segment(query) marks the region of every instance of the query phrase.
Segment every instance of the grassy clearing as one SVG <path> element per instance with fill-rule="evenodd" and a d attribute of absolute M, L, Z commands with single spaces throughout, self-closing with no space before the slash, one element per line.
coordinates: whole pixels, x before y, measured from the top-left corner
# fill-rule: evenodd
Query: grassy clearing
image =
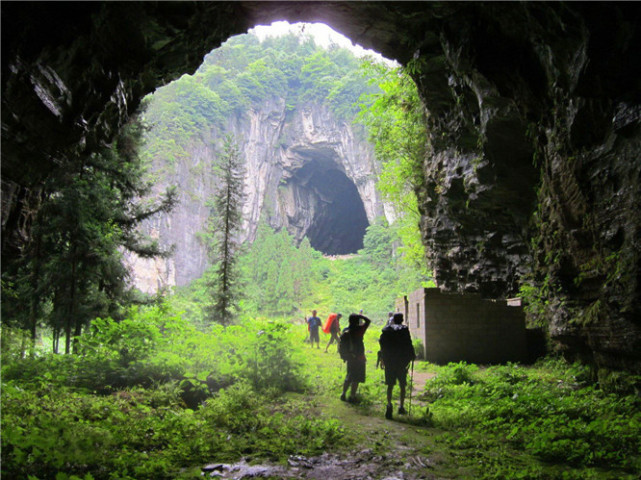
<path fill-rule="evenodd" d="M 587 381 L 587 372 L 581 367 L 552 359 L 531 367 L 512 365 L 485 368 L 461 363 L 441 367 L 417 362 L 414 371 L 434 373 L 419 396 L 413 397 L 412 416 L 386 421 L 383 416 L 385 393 L 382 371 L 374 368 L 379 327 L 372 326 L 366 336 L 368 363 L 367 382 L 360 387 L 360 403 L 351 405 L 339 400 L 345 368 L 332 346 L 329 354 L 303 343 L 302 327 L 275 322 L 253 322 L 240 326 L 203 333 L 161 310 L 141 311 L 128 320 L 129 325 L 97 322 L 95 332 L 82 341 L 80 356 L 42 355 L 32 359 L 13 358 L 3 344 L 2 387 L 2 474 L 7 478 L 50 479 L 200 479 L 200 466 L 210 462 L 265 461 L 285 464 L 290 455 L 314 456 L 325 452 L 346 454 L 367 449 L 384 458 L 396 458 L 403 465 L 417 456 L 436 477 L 455 479 L 633 479 L 641 475 L 641 399 L 630 391 L 609 392 Z"/>
<path fill-rule="evenodd" d="M 415 372 L 428 371 L 436 375 L 427 381 L 421 394 L 413 399 L 412 418 L 398 417 L 392 422 L 383 420 L 384 392 L 382 372 L 371 369 L 377 348 L 374 342 L 377 332 L 372 332 L 367 343 L 369 348 L 368 381 L 361 389 L 362 402 L 357 406 L 336 407 L 334 413 L 348 431 L 355 432 L 349 440 L 358 448 L 374 448 L 388 454 L 397 445 L 411 447 L 406 455 L 421 454 L 434 460 L 430 471 L 446 478 L 496 479 L 637 479 L 641 474 L 641 398 L 632 390 L 609 392 L 597 385 L 589 383 L 587 369 L 577 364 L 569 364 L 559 359 L 548 359 L 533 366 L 510 365 L 486 367 L 462 363 L 439 367 L 425 362 L 415 364 Z M 333 391 L 318 392 L 334 407 L 340 388 L 339 382 L 334 382 Z M 316 361 L 328 368 L 337 368 L 334 359 L 321 358 Z"/>

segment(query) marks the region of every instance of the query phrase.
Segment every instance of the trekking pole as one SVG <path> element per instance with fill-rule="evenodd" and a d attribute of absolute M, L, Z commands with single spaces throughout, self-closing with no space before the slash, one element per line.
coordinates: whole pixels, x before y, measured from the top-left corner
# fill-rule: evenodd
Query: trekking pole
<path fill-rule="evenodd" d="M 413 372 L 414 360 L 412 360 L 411 365 L 410 385 L 409 397 L 409 401 L 408 416 L 411 416 L 412 397 L 413 385 Z"/>

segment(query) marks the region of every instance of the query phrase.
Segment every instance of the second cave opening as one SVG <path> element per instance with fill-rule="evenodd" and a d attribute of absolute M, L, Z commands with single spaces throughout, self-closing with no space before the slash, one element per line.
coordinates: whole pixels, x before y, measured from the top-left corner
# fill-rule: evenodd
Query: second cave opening
<path fill-rule="evenodd" d="M 362 248 L 365 231 L 369 224 L 363 203 L 355 184 L 340 170 L 334 166 L 332 162 L 316 162 L 312 161 L 303 166 L 296 176 L 299 180 L 304 178 L 306 182 L 302 186 L 313 201 L 314 207 L 313 218 L 306 233 L 312 247 L 321 252 L 328 255 L 341 255 L 355 253 Z"/>

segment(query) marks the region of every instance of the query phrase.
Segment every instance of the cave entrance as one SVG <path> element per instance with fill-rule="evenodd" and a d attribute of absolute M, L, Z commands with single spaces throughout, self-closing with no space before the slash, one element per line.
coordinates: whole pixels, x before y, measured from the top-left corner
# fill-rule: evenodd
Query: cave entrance
<path fill-rule="evenodd" d="M 297 171 L 290 181 L 299 188 L 303 190 L 313 208 L 313 218 L 306 233 L 312 247 L 321 252 L 328 255 L 339 255 L 355 253 L 363 247 L 363 240 L 366 229 L 369 224 L 363 203 L 355 185 L 333 162 L 311 157 L 313 158 Z"/>

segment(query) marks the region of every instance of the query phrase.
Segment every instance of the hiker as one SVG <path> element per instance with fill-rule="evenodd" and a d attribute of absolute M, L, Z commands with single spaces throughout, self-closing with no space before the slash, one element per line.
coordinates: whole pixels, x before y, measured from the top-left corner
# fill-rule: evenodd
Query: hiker
<path fill-rule="evenodd" d="M 339 313 L 334 316 L 333 320 L 330 315 L 330 317 L 328 320 L 329 325 L 327 325 L 328 329 L 325 333 L 329 333 L 331 336 L 324 353 L 327 353 L 329 347 L 332 343 L 336 342 L 338 348 L 339 341 L 340 342 L 339 338 L 340 330 L 340 319 L 342 318 L 342 314 Z"/>
<path fill-rule="evenodd" d="M 393 324 L 393 320 L 394 312 L 389 312 L 388 314 L 388 318 L 386 326 L 389 326 Z"/>
<path fill-rule="evenodd" d="M 350 314 L 348 322 L 349 326 L 345 329 L 341 335 L 338 348 L 340 356 L 347 364 L 347 371 L 340 400 L 346 401 L 346 395 L 349 388 L 350 390 L 349 402 L 356 401 L 356 393 L 359 383 L 365 382 L 366 366 L 366 359 L 363 338 L 366 331 L 371 322 L 370 319 L 360 314 Z"/>
<path fill-rule="evenodd" d="M 309 335 L 311 347 L 313 348 L 314 342 L 316 342 L 318 348 L 320 348 L 319 329 L 322 325 L 321 319 L 317 316 L 317 310 L 312 310 L 312 316 L 307 319 Z"/>
<path fill-rule="evenodd" d="M 408 366 L 416 357 L 408 327 L 402 324 L 403 320 L 403 313 L 397 313 L 393 315 L 393 323 L 383 328 L 379 341 L 381 349 L 381 356 L 385 371 L 385 382 L 387 386 L 387 404 L 385 416 L 388 420 L 392 418 L 392 394 L 394 386 L 398 379 L 400 389 L 400 403 L 398 411 L 399 415 L 407 413 L 404 408 L 404 403 L 406 390 Z"/>

